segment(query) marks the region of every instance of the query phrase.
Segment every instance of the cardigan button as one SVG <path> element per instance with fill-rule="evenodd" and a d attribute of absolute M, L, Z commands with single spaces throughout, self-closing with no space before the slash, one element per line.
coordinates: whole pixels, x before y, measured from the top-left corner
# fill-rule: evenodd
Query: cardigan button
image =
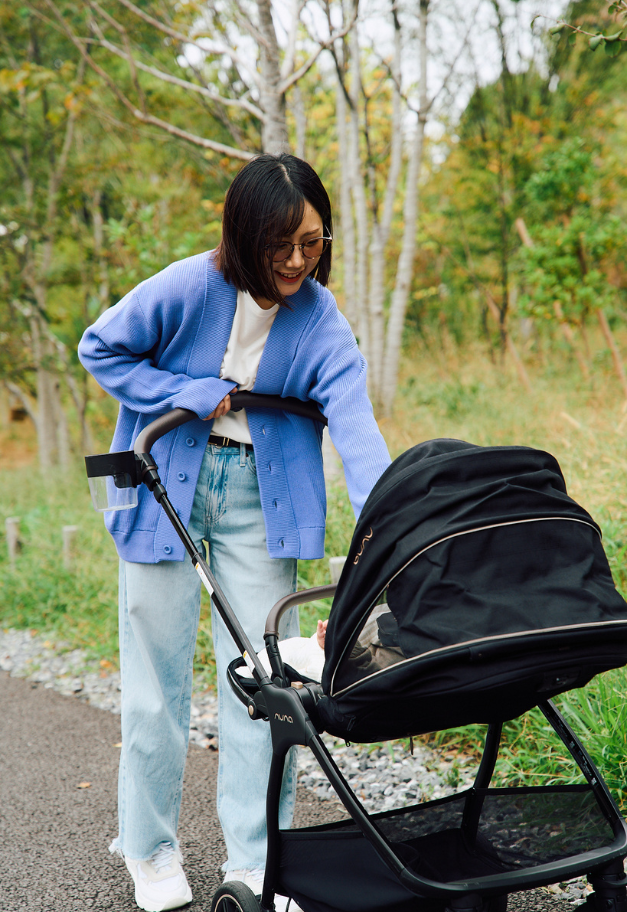
<path fill-rule="evenodd" d="M 163 548 L 164 553 L 169 555 L 172 551 L 172 550 L 171 546 L 167 545 L 166 544 Z"/>
<path fill-rule="evenodd" d="M 187 474 L 183 472 L 179 472 L 177 476 L 177 477 L 180 482 L 184 482 L 187 478 Z"/>
<path fill-rule="evenodd" d="M 190 447 L 194 446 L 196 442 L 194 438 L 190 437 L 189 436 L 186 440 L 186 445 Z"/>

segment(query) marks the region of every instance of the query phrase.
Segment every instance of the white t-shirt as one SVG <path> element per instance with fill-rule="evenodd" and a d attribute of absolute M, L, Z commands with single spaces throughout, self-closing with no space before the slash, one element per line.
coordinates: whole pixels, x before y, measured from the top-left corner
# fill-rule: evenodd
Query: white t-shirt
<path fill-rule="evenodd" d="M 220 379 L 231 380 L 241 390 L 251 390 L 255 382 L 260 361 L 267 338 L 279 307 L 278 303 L 269 309 L 264 309 L 259 306 L 248 292 L 239 291 L 237 297 L 236 310 L 229 339 L 219 374 Z M 252 443 L 246 413 L 243 409 L 237 412 L 230 411 L 224 416 L 215 420 L 210 434 L 231 438 L 244 443 Z"/>

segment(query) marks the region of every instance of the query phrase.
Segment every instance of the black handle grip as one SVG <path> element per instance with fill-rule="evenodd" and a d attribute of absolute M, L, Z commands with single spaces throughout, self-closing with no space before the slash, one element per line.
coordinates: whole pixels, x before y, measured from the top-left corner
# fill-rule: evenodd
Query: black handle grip
<path fill-rule="evenodd" d="M 318 421 L 326 426 L 328 422 L 317 404 L 311 400 L 304 402 L 294 397 L 282 397 L 273 395 L 257 394 L 244 391 L 231 394 L 231 406 L 233 410 L 239 410 L 243 408 L 274 408 L 282 410 Z M 168 432 L 197 417 L 196 413 L 188 409 L 176 408 L 152 421 L 138 436 L 134 445 L 134 452 L 138 455 L 144 453 L 149 453 L 154 443 Z"/>
<path fill-rule="evenodd" d="M 327 427 L 328 422 L 317 403 L 312 400 L 303 401 L 294 397 L 283 397 L 276 395 L 260 394 L 244 391 L 240 391 L 231 395 L 231 407 L 235 411 L 245 408 L 270 408 L 279 409 L 318 421 Z"/>

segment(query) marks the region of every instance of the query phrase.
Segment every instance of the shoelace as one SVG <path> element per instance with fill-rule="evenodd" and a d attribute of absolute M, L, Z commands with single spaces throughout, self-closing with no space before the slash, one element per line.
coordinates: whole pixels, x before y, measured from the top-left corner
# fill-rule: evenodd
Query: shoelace
<path fill-rule="evenodd" d="M 158 848 L 151 857 L 151 862 L 153 866 L 158 873 L 164 868 L 167 868 L 170 864 L 175 851 L 171 843 L 167 842 L 163 842 Z"/>

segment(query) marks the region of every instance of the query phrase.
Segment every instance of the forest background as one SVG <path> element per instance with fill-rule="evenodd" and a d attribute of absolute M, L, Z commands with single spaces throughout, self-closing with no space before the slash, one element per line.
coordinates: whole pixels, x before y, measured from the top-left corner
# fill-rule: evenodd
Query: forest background
<path fill-rule="evenodd" d="M 560 458 L 571 491 L 600 521 L 618 588 L 627 593 L 624 435 L 627 431 L 627 385 L 621 351 L 627 342 L 626 169 L 627 2 L 496 0 L 396 0 L 275 0 L 224 0 L 220 2 L 11 0 L 0 7 L 0 520 L 18 516 L 23 549 L 12 559 L 0 552 L 1 624 L 45 630 L 88 648 L 105 669 L 115 664 L 115 556 L 96 515 L 89 513 L 79 457 L 108 448 L 117 405 L 85 375 L 75 352 L 84 328 L 138 283 L 173 261 L 216 246 L 224 192 L 241 164 L 260 151 L 290 150 L 312 162 L 329 190 L 335 209 L 333 290 L 368 359 L 371 397 L 392 455 L 427 437 L 455 436 L 481 443 L 524 443 L 548 448 Z M 618 794 L 623 796 L 626 766 L 625 676 L 620 672 L 569 705 L 596 736 Z M 342 486 L 330 484 L 328 553 L 345 554 L 353 523 Z M 72 567 L 60 565 L 63 523 L 81 526 Z M 212 667 L 208 622 L 200 632 L 196 668 Z M 303 584 L 324 581 L 325 565 L 314 562 L 301 567 Z M 513 757 L 527 739 L 523 722 L 511 740 Z"/>

